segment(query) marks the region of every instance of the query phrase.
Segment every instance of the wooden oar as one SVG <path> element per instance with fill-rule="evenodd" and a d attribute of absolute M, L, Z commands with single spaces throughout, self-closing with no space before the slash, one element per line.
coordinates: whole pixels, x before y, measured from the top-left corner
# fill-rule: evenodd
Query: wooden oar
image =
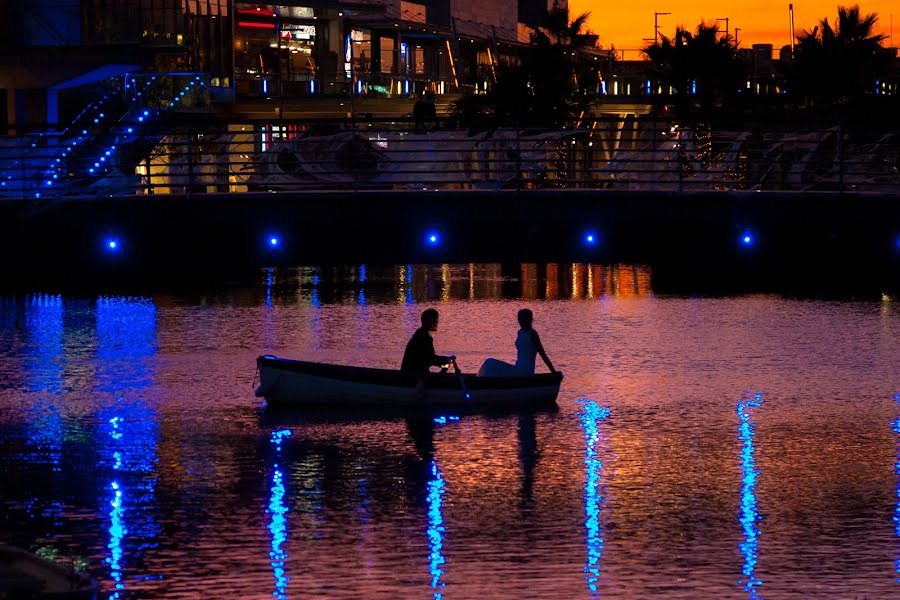
<path fill-rule="evenodd" d="M 467 400 L 471 398 L 471 397 L 464 379 L 464 377 L 457 363 L 455 358 L 453 358 L 452 361 L 455 371 L 459 378 L 461 386 Z"/>

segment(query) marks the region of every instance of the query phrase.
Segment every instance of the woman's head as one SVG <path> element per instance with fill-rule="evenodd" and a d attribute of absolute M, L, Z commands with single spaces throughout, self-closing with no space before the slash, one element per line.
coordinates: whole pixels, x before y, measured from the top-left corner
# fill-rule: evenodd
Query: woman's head
<path fill-rule="evenodd" d="M 521 328 L 526 330 L 531 329 L 533 320 L 533 312 L 529 309 L 521 309 L 518 313 L 517 317 Z"/>

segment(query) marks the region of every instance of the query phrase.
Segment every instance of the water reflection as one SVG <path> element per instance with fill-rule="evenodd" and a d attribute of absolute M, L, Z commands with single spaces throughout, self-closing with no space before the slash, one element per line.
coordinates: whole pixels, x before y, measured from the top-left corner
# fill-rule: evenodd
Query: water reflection
<path fill-rule="evenodd" d="M 444 573 L 443 567 L 445 559 L 442 553 L 445 533 L 444 521 L 442 510 L 442 498 L 445 492 L 445 483 L 436 462 L 433 459 L 430 463 L 431 478 L 427 485 L 428 522 L 427 533 L 429 541 L 429 568 L 431 576 L 431 586 L 434 591 L 433 595 L 435 600 L 441 600 L 445 583 L 440 580 Z"/>
<path fill-rule="evenodd" d="M 270 515 L 268 529 L 271 535 L 271 549 L 269 554 L 274 580 L 274 586 L 273 597 L 282 600 L 287 598 L 286 591 L 290 579 L 285 572 L 285 563 L 289 555 L 283 547 L 287 539 L 287 514 L 289 510 L 285 502 L 286 489 L 284 483 L 284 474 L 280 467 L 278 462 L 273 463 L 268 509 Z M 274 450 L 276 461 L 281 461 L 281 447 L 283 440 L 292 434 L 291 430 L 282 430 L 271 433 L 270 442 Z"/>
<path fill-rule="evenodd" d="M 586 476 L 584 490 L 584 500 L 587 558 L 583 568 L 585 580 L 592 596 L 597 594 L 604 546 L 603 529 L 601 522 L 600 507 L 603 501 L 600 485 L 602 462 L 598 455 L 599 424 L 611 414 L 609 408 L 601 407 L 589 399 L 582 399 L 579 413 L 581 425 L 585 438 L 585 456 Z"/>
<path fill-rule="evenodd" d="M 893 518 L 895 526 L 895 534 L 900 541 L 900 415 L 898 418 L 891 422 L 892 427 L 892 431 L 898 435 L 897 461 L 895 464 L 895 472 L 897 476 L 896 490 L 895 493 L 897 501 L 895 507 L 895 512 Z M 895 561 L 896 582 L 900 583 L 900 556 Z M 900 393 L 893 395 L 893 399 L 900 405 Z"/>
<path fill-rule="evenodd" d="M 507 298 L 588 300 L 614 296 L 618 297 L 645 296 L 651 294 L 651 273 L 648 267 L 636 265 L 602 265 L 578 263 L 562 264 L 534 264 L 505 265 L 497 263 L 444 264 L 439 265 L 411 264 L 383 267 L 365 265 L 342 267 L 302 267 L 291 269 L 265 269 L 263 303 L 270 305 L 276 297 L 288 301 L 289 293 L 279 293 L 279 285 L 296 293 L 300 303 L 308 302 L 317 308 L 323 304 L 342 303 L 365 305 L 375 302 L 409 304 L 458 300 L 483 300 Z"/>
<path fill-rule="evenodd" d="M 63 349 L 63 319 L 64 309 L 62 297 L 58 295 L 37 294 L 26 297 L 25 324 L 27 335 L 27 357 L 25 361 L 25 367 L 28 373 L 26 381 L 29 391 L 51 394 L 59 394 L 62 390 L 63 371 L 62 367 Z"/>
<path fill-rule="evenodd" d="M 156 307 L 148 298 L 100 297 L 96 305 L 97 357 L 97 389 L 111 396 L 110 404 L 100 410 L 100 466 L 109 468 L 113 472 L 106 489 L 109 506 L 108 555 L 105 559 L 115 588 L 109 596 L 110 600 L 118 600 L 126 587 L 125 578 L 126 536 L 134 536 L 133 546 L 141 550 L 156 547 L 159 528 L 154 519 L 158 433 L 158 415 L 143 395 L 153 380 L 151 361 L 156 351 Z"/>
<path fill-rule="evenodd" d="M 764 583 L 754 575 L 758 558 L 758 538 L 760 531 L 757 524 L 760 520 L 755 489 L 759 473 L 755 465 L 754 431 L 755 425 L 751 420 L 751 411 L 762 404 L 762 393 L 748 394 L 737 403 L 737 414 L 739 418 L 739 438 L 742 443 L 740 455 L 742 480 L 739 520 L 742 527 L 744 540 L 740 545 L 740 550 L 743 557 L 742 572 L 743 578 L 737 581 L 743 584 L 743 589 L 751 599 L 761 598 L 758 588 Z"/>

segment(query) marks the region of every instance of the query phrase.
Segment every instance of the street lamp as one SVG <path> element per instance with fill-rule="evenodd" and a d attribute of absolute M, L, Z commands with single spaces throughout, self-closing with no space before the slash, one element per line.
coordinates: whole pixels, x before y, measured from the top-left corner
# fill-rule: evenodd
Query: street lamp
<path fill-rule="evenodd" d="M 671 15 L 671 12 L 654 12 L 654 42 L 658 44 L 659 38 L 659 32 L 658 17 L 665 15 Z"/>
<path fill-rule="evenodd" d="M 738 45 L 738 35 L 740 30 L 741 29 L 737 27 L 733 30 L 735 31 L 734 38 L 734 42 L 736 48 Z"/>
<path fill-rule="evenodd" d="M 725 21 L 725 29 L 726 39 L 728 36 L 730 31 L 729 26 L 729 17 L 725 17 L 723 18 L 717 18 L 717 22 L 720 21 Z M 718 30 L 719 33 L 722 30 Z"/>

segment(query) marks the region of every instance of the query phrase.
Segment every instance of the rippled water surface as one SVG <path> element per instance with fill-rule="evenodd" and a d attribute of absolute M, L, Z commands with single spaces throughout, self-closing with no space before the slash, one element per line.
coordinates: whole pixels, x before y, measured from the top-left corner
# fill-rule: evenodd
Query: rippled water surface
<path fill-rule="evenodd" d="M 652 275 L 645 268 L 579 265 L 447 266 L 327 269 L 309 268 L 263 272 L 258 285 L 229 285 L 211 293 L 83 296 L 40 294 L 0 298 L 0 537 L 22 546 L 83 561 L 108 598 L 209 597 L 421 598 L 651 596 L 698 598 L 900 597 L 900 425 L 900 311 L 893 301 L 813 301 L 764 296 L 705 299 L 653 295 Z M 462 368 L 474 370 L 486 356 L 513 360 L 516 309 L 529 306 L 552 360 L 566 374 L 556 412 L 479 416 L 442 415 L 438 419 L 335 417 L 264 412 L 253 394 L 255 358 L 262 352 L 319 361 L 395 367 L 422 309 L 430 305 L 442 312 L 436 348 L 457 355 Z"/>

